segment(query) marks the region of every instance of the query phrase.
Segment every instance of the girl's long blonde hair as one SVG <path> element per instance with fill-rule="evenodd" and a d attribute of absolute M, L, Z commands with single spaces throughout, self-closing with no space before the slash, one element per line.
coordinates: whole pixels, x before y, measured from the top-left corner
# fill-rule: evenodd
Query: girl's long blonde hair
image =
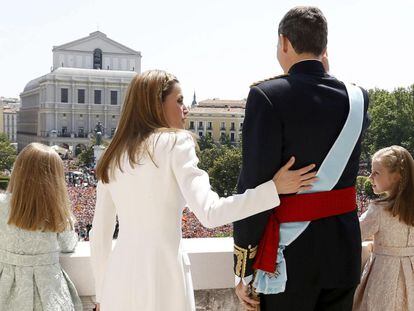
<path fill-rule="evenodd" d="M 387 203 L 387 210 L 391 212 L 393 216 L 398 216 L 399 220 L 409 225 L 414 226 L 414 160 L 410 153 L 404 148 L 400 146 L 393 146 L 381 149 L 374 154 L 372 160 L 377 161 L 391 173 L 397 173 L 401 176 L 399 183 L 385 195 L 386 196 L 376 201 Z"/>
<path fill-rule="evenodd" d="M 110 179 L 110 173 L 117 166 L 122 172 L 121 161 L 122 156 L 126 152 L 128 156 L 130 165 L 132 166 L 138 163 L 143 153 L 148 153 L 151 158 L 151 154 L 144 142 L 152 133 L 158 130 L 177 131 L 169 127 L 162 105 L 165 99 L 172 91 L 175 84 L 179 82 L 176 77 L 164 71 L 158 70 L 150 70 L 134 77 L 130 83 L 124 102 L 119 123 L 113 139 L 97 165 L 97 178 L 104 183 L 109 183 Z"/>
<path fill-rule="evenodd" d="M 58 154 L 51 148 L 42 144 L 36 143 L 31 143 L 22 150 L 15 161 L 11 176 L 9 185 L 7 190 L 11 193 L 10 206 L 10 212 L 8 224 L 13 225 L 26 230 L 34 231 L 38 230 L 56 232 L 60 232 L 73 227 L 73 218 L 65 180 L 63 164 Z"/>

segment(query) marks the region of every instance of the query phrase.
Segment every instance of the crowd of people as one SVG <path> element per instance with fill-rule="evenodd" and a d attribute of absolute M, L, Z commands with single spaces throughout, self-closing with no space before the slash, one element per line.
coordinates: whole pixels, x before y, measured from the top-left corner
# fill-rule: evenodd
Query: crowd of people
<path fill-rule="evenodd" d="M 74 160 L 64 160 L 65 173 L 69 195 L 72 205 L 72 209 L 76 219 L 75 229 L 81 240 L 89 240 L 89 232 L 92 226 L 92 222 L 93 218 L 96 199 L 96 179 L 94 167 L 78 166 Z M 210 229 L 204 227 L 187 207 L 183 212 L 182 223 L 182 233 L 184 238 L 224 237 L 232 236 L 232 225 L 226 225 L 221 227 Z M 357 199 L 359 215 L 366 211 L 370 200 L 368 196 L 363 193 L 358 193 Z"/>
<path fill-rule="evenodd" d="M 72 210 L 75 217 L 76 218 L 75 229 L 81 240 L 89 240 L 89 232 L 92 226 L 92 222 L 94 213 L 94 208 L 96 200 L 96 185 L 97 181 L 95 175 L 95 171 L 93 167 L 83 166 L 78 166 L 74 160 L 64 160 L 65 176 L 70 200 L 72 204 Z"/>

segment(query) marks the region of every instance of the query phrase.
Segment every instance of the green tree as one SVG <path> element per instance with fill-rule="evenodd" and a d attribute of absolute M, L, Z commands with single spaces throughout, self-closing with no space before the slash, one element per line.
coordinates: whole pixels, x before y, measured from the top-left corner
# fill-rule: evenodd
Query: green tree
<path fill-rule="evenodd" d="M 16 158 L 16 150 L 11 144 L 6 135 L 2 133 L 1 135 L 0 133 L 0 172 L 1 172 L 5 170 L 9 170 L 10 171 Z"/>
<path fill-rule="evenodd" d="M 225 147 L 219 145 L 213 145 L 212 147 L 207 149 L 201 150 L 199 151 L 198 156 L 200 161 L 199 162 L 198 167 L 208 172 L 211 167 L 212 169 L 215 160 L 225 153 Z"/>
<path fill-rule="evenodd" d="M 2 190 L 6 190 L 9 182 L 10 181 L 10 177 L 8 176 L 0 176 L 0 189 Z"/>
<path fill-rule="evenodd" d="M 230 136 L 227 134 L 222 134 L 220 137 L 220 144 L 226 146 L 230 147 L 230 146 L 234 145 L 233 144 L 230 139 Z"/>
<path fill-rule="evenodd" d="M 94 152 L 93 147 L 89 146 L 91 147 L 86 148 L 86 150 L 84 150 L 79 154 L 78 159 L 79 164 L 85 165 L 89 165 L 94 163 Z"/>
<path fill-rule="evenodd" d="M 366 132 L 362 144 L 362 157 L 364 161 L 368 162 L 373 153 L 382 148 L 392 145 L 400 145 L 404 147 L 412 153 L 414 153 L 414 85 L 407 88 L 399 88 L 391 92 L 384 90 L 377 89 L 369 91 L 370 104 L 369 109 L 369 113 L 371 118 L 371 122 L 370 126 Z"/>
<path fill-rule="evenodd" d="M 200 151 L 202 151 L 206 149 L 210 149 L 216 147 L 216 145 L 211 137 L 207 135 L 207 136 L 202 135 L 198 140 L 198 145 L 200 149 Z"/>
<path fill-rule="evenodd" d="M 208 171 L 210 177 L 212 188 L 221 196 L 228 196 L 233 194 L 236 192 L 236 188 L 237 182 L 241 167 L 241 160 L 242 158 L 240 149 L 231 147 L 221 147 L 225 150 L 222 155 L 215 159 L 212 166 Z"/>
<path fill-rule="evenodd" d="M 370 198 L 374 198 L 375 196 L 372 186 L 372 184 L 370 180 L 368 179 L 367 178 L 364 184 L 364 191 L 366 195 Z"/>

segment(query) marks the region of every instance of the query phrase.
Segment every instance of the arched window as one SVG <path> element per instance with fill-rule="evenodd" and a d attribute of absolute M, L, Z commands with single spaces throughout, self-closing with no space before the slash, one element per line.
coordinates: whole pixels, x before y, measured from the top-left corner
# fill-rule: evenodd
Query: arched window
<path fill-rule="evenodd" d="M 102 69 L 102 50 L 100 49 L 95 49 L 93 53 L 93 69 Z"/>

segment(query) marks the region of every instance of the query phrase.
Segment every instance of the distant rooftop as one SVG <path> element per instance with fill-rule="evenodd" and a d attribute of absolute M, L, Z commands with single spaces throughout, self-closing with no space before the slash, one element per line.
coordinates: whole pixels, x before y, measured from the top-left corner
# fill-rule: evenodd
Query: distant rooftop
<path fill-rule="evenodd" d="M 48 74 L 32 80 L 26 84 L 25 89 L 24 87 L 24 92 L 29 91 L 35 89 L 40 86 L 40 83 L 46 81 L 56 75 L 79 76 L 91 77 L 95 77 L 122 78 L 128 78 L 132 79 L 137 73 L 134 71 L 107 70 L 101 69 L 93 69 L 77 68 L 63 67 L 59 67 L 54 70 Z"/>
<path fill-rule="evenodd" d="M 195 107 L 190 108 L 190 114 L 200 113 L 215 114 L 219 113 L 232 114 L 243 114 L 244 116 L 245 110 L 244 108 L 232 107 L 201 107 L 197 106 Z"/>
<path fill-rule="evenodd" d="M 197 107 L 201 108 L 241 108 L 245 109 L 246 101 L 247 100 L 224 100 L 215 98 L 213 99 L 209 99 L 201 101 L 198 103 Z"/>

